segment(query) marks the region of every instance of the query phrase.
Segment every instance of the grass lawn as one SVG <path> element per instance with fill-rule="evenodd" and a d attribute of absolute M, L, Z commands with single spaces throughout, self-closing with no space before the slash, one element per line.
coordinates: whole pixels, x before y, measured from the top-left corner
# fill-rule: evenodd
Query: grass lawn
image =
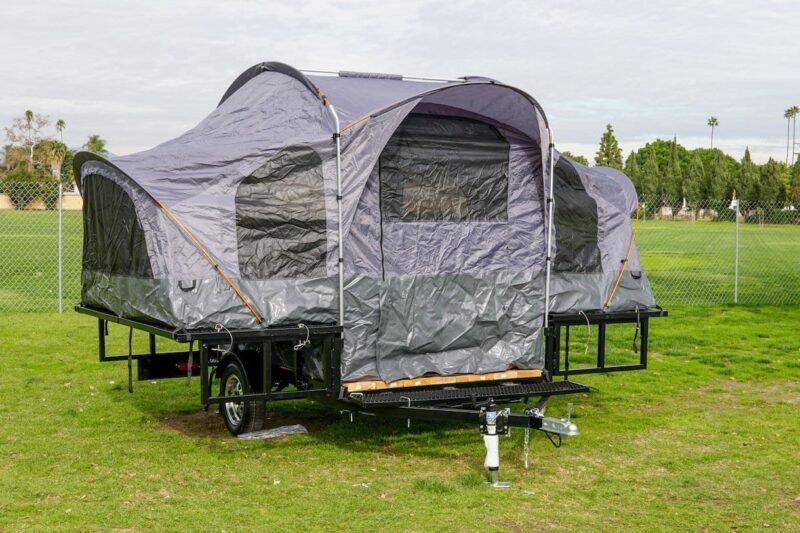
<path fill-rule="evenodd" d="M 272 405 L 272 425 L 303 423 L 311 433 L 269 441 L 240 441 L 228 436 L 218 415 L 204 413 L 199 407 L 198 381 L 188 388 L 183 380 L 135 383 L 134 395 L 127 393 L 125 363 L 100 364 L 96 359 L 95 321 L 75 314 L 0 314 L 0 355 L 3 371 L 0 404 L 0 530 L 36 529 L 313 530 L 638 530 L 800 530 L 800 309 L 795 307 L 738 307 L 691 308 L 672 306 L 670 318 L 652 321 L 650 367 L 648 371 L 580 377 L 596 391 L 572 397 L 581 434 L 554 450 L 540 433 L 533 438 L 531 470 L 522 467 L 522 431 L 501 440 L 501 478 L 514 482 L 512 488 L 500 492 L 483 486 L 483 445 L 476 428 L 416 423 L 408 431 L 403 420 L 358 419 L 352 424 L 329 407 L 299 402 Z M 617 354 L 630 350 L 632 329 L 610 331 Z M 111 340 L 121 352 L 126 340 L 126 330 L 112 328 Z M 580 355 L 584 331 L 575 329 L 572 352 Z M 566 397 L 551 401 L 550 414 L 564 412 Z"/>

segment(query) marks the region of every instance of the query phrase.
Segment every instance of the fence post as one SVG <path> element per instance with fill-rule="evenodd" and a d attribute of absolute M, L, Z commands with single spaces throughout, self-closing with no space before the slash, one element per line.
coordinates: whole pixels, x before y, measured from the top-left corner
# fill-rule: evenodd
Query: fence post
<path fill-rule="evenodd" d="M 62 235 L 63 225 L 62 215 L 63 211 L 63 185 L 59 180 L 58 189 L 58 309 L 59 313 L 63 313 L 63 239 Z"/>
<path fill-rule="evenodd" d="M 735 213 L 735 226 L 736 230 L 735 245 L 735 258 L 734 293 L 734 304 L 738 304 L 739 267 L 739 217 L 740 219 L 739 201 L 735 197 L 735 193 L 734 191 Z"/>

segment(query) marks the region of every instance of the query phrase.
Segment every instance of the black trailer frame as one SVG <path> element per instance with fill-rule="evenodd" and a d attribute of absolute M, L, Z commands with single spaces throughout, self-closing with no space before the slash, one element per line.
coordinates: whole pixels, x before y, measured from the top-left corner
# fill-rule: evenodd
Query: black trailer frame
<path fill-rule="evenodd" d="M 499 427 L 517 426 L 562 434 L 577 434 L 575 427 L 542 416 L 542 407 L 550 396 L 588 392 L 589 387 L 568 380 L 570 375 L 638 370 L 647 368 L 648 328 L 650 318 L 667 316 L 667 312 L 658 307 L 629 311 L 592 311 L 573 313 L 551 313 L 545 330 L 546 342 L 545 364 L 541 377 L 477 384 L 455 384 L 351 393 L 341 379 L 342 327 L 337 325 L 315 324 L 299 324 L 291 326 L 245 329 L 216 329 L 188 330 L 136 319 L 123 318 L 102 309 L 78 304 L 75 311 L 98 318 L 98 349 L 100 362 L 128 361 L 129 388 L 132 392 L 132 362 L 137 361 L 138 380 L 200 376 L 201 402 L 207 409 L 210 405 L 245 401 L 264 402 L 312 397 L 336 402 L 344 412 L 454 422 L 476 422 L 488 407 L 497 403 L 516 402 L 539 398 L 537 405 L 521 413 L 501 412 Z M 250 369 L 261 369 L 255 381 L 263 384 L 261 390 L 233 396 L 211 394 L 215 369 L 218 376 L 222 367 L 234 360 L 242 364 L 245 357 L 236 351 L 239 345 L 258 346 L 258 351 L 250 350 L 246 363 Z M 606 364 L 606 325 L 633 322 L 640 337 L 638 364 L 610 366 Z M 569 350 L 570 328 L 588 324 L 598 327 L 596 366 L 570 369 Z M 297 342 L 288 372 L 295 376 L 295 390 L 285 391 L 275 386 L 276 342 Z M 105 345 L 109 322 L 130 328 L 128 355 L 108 355 Z M 316 342 L 321 348 L 321 379 L 305 381 L 303 368 L 306 351 Z M 132 353 L 131 335 L 134 328 L 150 335 L 148 353 Z M 157 336 L 190 345 L 187 351 L 157 352 Z"/>

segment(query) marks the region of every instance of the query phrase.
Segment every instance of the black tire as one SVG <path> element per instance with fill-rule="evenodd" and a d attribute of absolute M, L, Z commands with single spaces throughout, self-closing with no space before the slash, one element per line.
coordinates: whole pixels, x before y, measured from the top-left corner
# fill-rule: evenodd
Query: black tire
<path fill-rule="evenodd" d="M 244 401 L 242 402 L 228 402 L 220 405 L 220 410 L 227 428 L 231 434 L 236 435 L 262 430 L 264 423 L 265 401 Z M 238 361 L 232 360 L 225 366 L 220 383 L 220 396 L 231 396 L 247 394 L 251 391 L 244 369 Z"/>

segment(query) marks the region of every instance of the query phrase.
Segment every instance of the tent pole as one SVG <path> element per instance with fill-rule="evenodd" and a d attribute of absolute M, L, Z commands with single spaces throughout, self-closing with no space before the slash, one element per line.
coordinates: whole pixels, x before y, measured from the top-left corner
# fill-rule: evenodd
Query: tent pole
<path fill-rule="evenodd" d="M 342 189 L 341 166 L 341 157 L 340 124 L 338 116 L 333 105 L 325 98 L 328 107 L 335 122 L 336 130 L 334 137 L 336 145 L 336 171 L 337 179 L 338 241 L 338 264 L 339 322 L 340 327 L 344 325 L 344 295 L 343 244 L 342 215 Z"/>
<path fill-rule="evenodd" d="M 550 300 L 550 291 L 551 269 L 552 260 L 551 256 L 552 250 L 552 229 L 554 218 L 554 201 L 553 197 L 554 191 L 554 140 L 552 131 L 548 126 L 549 146 L 549 184 L 545 184 L 547 191 L 547 198 L 546 202 L 547 212 L 546 258 L 545 300 L 544 319 L 544 327 L 548 328 Z"/>

